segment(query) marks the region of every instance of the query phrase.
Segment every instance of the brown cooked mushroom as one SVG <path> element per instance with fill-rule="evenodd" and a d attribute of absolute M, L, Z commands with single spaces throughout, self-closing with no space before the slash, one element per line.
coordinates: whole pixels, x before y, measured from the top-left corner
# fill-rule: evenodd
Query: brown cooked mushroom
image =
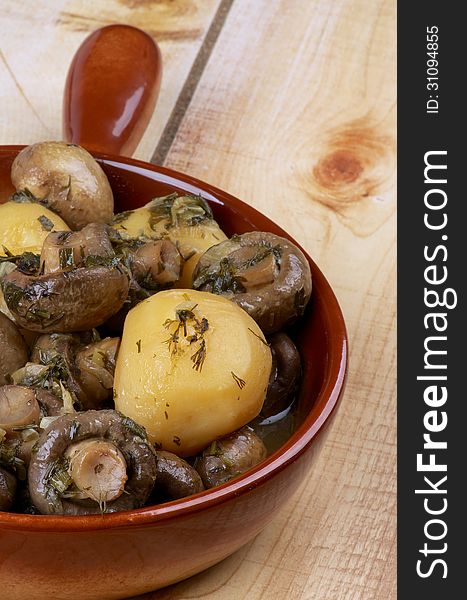
<path fill-rule="evenodd" d="M 34 389 L 23 385 L 7 385 L 0 387 L 0 431 L 3 431 L 2 450 L 7 456 L 14 457 L 23 462 L 26 467 L 29 463 L 32 449 L 38 437 L 43 417 L 62 415 L 62 402 L 56 397 L 45 390 Z"/>
<path fill-rule="evenodd" d="M 85 149 L 76 145 L 63 142 L 52 141 L 33 144 L 23 149 L 14 160 L 11 172 L 12 183 L 18 191 L 24 191 L 61 216 L 71 229 L 79 229 L 91 222 L 108 223 L 113 217 L 113 197 L 111 188 L 107 178 L 101 167 Z"/>
<path fill-rule="evenodd" d="M 90 339 L 90 331 L 82 334 L 62 334 L 58 333 L 44 334 L 38 337 L 32 349 L 31 360 L 25 367 L 14 373 L 13 378 L 15 382 L 41 390 L 47 390 L 53 394 L 61 404 L 62 409 L 59 414 L 63 414 L 64 393 L 69 392 L 73 407 L 83 408 L 86 403 L 86 396 L 78 382 L 79 372 L 75 362 L 75 355 L 77 351 L 83 344 L 82 339 L 86 341 Z M 68 405 L 66 412 L 70 412 L 72 407 Z"/>
<path fill-rule="evenodd" d="M 171 500 L 186 497 L 203 491 L 205 488 L 198 472 L 185 460 L 170 452 L 161 450 L 156 450 L 157 462 L 157 482 L 154 491 Z"/>
<path fill-rule="evenodd" d="M 28 359 L 28 349 L 25 341 L 21 335 L 17 327 L 7 316 L 0 312 L 0 386 L 9 382 L 7 376 L 25 364 Z"/>
<path fill-rule="evenodd" d="M 267 450 L 262 440 L 247 426 L 221 439 L 213 441 L 209 447 L 204 450 L 201 456 L 196 459 L 195 466 L 206 488 L 211 488 L 222 484 L 246 471 L 262 461 L 267 456 Z"/>
<path fill-rule="evenodd" d="M 44 275 L 28 275 L 16 269 L 3 278 L 2 287 L 6 303 L 19 325 L 29 330 L 41 332 L 66 332 L 83 331 L 100 325 L 119 311 L 127 298 L 129 287 L 128 277 L 118 265 L 79 267 L 65 273 L 61 271 Z"/>
<path fill-rule="evenodd" d="M 278 332 L 270 337 L 268 339 L 272 355 L 272 368 L 266 397 L 261 412 L 262 417 L 269 417 L 277 414 L 284 410 L 289 406 L 298 387 L 301 373 L 301 362 L 299 353 L 295 345 L 288 335 L 282 332 Z"/>
<path fill-rule="evenodd" d="M 154 240 L 146 243 L 135 250 L 133 255 L 132 268 L 132 275 L 140 286 L 148 290 L 158 291 L 172 287 L 180 278 L 183 260 L 180 253 L 175 245 L 170 240 Z"/>
<path fill-rule="evenodd" d="M 25 370 L 23 380 L 19 379 L 20 374 L 15 374 L 15 379 L 33 386 L 45 387 L 61 397 L 63 393 L 60 381 L 72 395 L 74 400 L 79 402 L 79 407 L 84 410 L 103 408 L 106 401 L 111 399 L 116 355 L 120 341 L 119 338 L 107 338 L 89 343 L 84 345 L 92 339 L 92 332 L 85 332 L 81 334 L 44 334 L 37 339 L 31 355 L 31 362 Z M 45 370 L 37 367 L 46 366 Z"/>
<path fill-rule="evenodd" d="M 32 501 L 42 514 L 87 514 L 127 510 L 143 506 L 153 489 L 157 469 L 155 453 L 148 441 L 145 430 L 130 419 L 113 410 L 87 411 L 86 412 L 60 417 L 47 427 L 38 439 L 28 471 L 29 488 Z"/>
<path fill-rule="evenodd" d="M 30 425 L 38 425 L 40 421 L 41 415 L 40 406 L 37 400 L 34 390 L 25 386 L 11 385 L 0 386 L 0 429 L 3 429 L 7 435 L 14 433 L 15 429 Z"/>
<path fill-rule="evenodd" d="M 17 481 L 14 475 L 5 469 L 0 466 L 0 511 L 8 511 L 11 507 L 13 503 L 16 493 L 17 485 Z"/>
<path fill-rule="evenodd" d="M 118 259 L 130 275 L 130 285 L 128 297 L 120 311 L 107 320 L 103 327 L 106 333 L 113 336 L 122 334 L 124 321 L 130 309 L 141 301 L 159 291 L 169 289 L 178 284 L 182 273 L 183 259 L 176 245 L 167 239 L 149 240 L 144 236 L 138 239 L 126 240 L 121 237 L 118 231 L 113 231 L 112 242 Z"/>
<path fill-rule="evenodd" d="M 108 233 L 109 227 L 100 223 L 91 223 L 78 232 L 63 231 L 50 233 L 44 240 L 40 257 L 40 274 L 47 274 L 62 271 L 69 271 L 77 267 L 92 266 L 99 264 L 111 263 L 115 255 Z"/>
<path fill-rule="evenodd" d="M 78 396 L 81 400 L 82 406 L 86 409 L 102 407 L 106 401 L 112 397 L 116 357 L 120 341 L 119 337 L 109 338 L 109 337 L 88 345 L 78 351 L 75 357 L 75 365 L 78 370 L 77 381 L 83 393 L 83 396 Z"/>
<path fill-rule="evenodd" d="M 251 232 L 235 236 L 208 249 L 201 257 L 193 274 L 193 288 L 227 296 L 239 305 L 253 317 L 265 333 L 272 333 L 290 324 L 303 314 L 311 294 L 312 285 L 310 268 L 308 262 L 300 249 L 288 240 L 268 232 Z"/>

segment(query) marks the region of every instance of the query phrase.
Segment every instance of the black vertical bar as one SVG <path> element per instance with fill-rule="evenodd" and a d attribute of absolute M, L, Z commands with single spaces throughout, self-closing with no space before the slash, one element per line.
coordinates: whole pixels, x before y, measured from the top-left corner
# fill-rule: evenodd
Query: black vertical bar
<path fill-rule="evenodd" d="M 464 158 L 467 154 L 463 144 L 467 131 L 466 104 L 463 100 L 465 43 L 467 37 L 459 3 L 428 1 L 422 2 L 398 2 L 398 13 L 398 372 L 398 597 L 428 600 L 465 597 L 465 552 L 467 493 L 464 483 L 466 473 L 467 421 L 465 407 L 467 403 L 467 359 L 465 302 L 467 270 L 467 251 L 464 241 L 467 237 L 467 188 L 462 180 L 467 169 Z"/>

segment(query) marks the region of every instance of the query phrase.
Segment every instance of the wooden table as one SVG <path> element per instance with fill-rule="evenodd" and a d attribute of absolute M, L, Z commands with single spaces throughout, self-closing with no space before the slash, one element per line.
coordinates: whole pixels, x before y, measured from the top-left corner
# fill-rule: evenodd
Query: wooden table
<path fill-rule="evenodd" d="M 60 138 L 62 90 L 71 56 L 88 33 L 105 24 L 120 22 L 142 27 L 160 43 L 165 67 L 159 104 L 135 156 L 187 172 L 246 200 L 290 232 L 313 256 L 334 287 L 345 314 L 351 345 L 351 363 L 346 393 L 325 448 L 313 472 L 281 514 L 254 541 L 217 566 L 185 582 L 143 597 L 149 600 L 184 599 L 237 600 L 387 600 L 395 597 L 396 476 L 395 345 L 395 279 L 396 265 L 395 182 L 396 45 L 394 0 L 83 0 L 37 0 L 33 3 L 0 0 L 0 144 L 23 143 Z"/>

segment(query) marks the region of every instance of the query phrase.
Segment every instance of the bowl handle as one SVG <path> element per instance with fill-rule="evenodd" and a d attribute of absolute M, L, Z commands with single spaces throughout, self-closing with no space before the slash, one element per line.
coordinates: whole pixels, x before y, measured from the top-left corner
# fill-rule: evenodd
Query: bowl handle
<path fill-rule="evenodd" d="M 63 107 L 63 139 L 68 142 L 79 144 L 92 151 L 132 156 L 152 116 L 159 92 L 162 68 L 161 54 L 158 46 L 148 34 L 132 26 L 116 24 L 98 29 L 85 39 L 75 54 L 69 69 L 65 85 Z"/>

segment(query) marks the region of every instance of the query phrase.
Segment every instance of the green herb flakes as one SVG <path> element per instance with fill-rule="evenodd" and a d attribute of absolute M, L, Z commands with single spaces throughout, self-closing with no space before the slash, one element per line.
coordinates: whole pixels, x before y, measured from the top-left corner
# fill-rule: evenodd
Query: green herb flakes
<path fill-rule="evenodd" d="M 40 215 L 37 220 L 39 221 L 41 225 L 43 230 L 46 231 L 50 232 L 53 228 L 54 227 L 54 223 L 46 216 L 44 215 Z"/>

